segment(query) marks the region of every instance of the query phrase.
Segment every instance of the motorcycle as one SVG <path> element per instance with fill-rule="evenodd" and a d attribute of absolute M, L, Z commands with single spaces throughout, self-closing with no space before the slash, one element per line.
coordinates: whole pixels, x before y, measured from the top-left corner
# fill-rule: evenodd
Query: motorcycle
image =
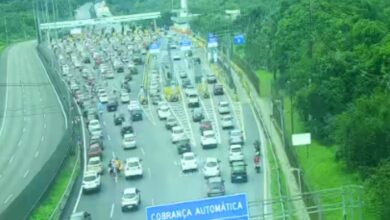
<path fill-rule="evenodd" d="M 255 166 L 256 173 L 260 173 L 261 168 L 260 157 L 261 156 L 256 155 L 254 161 L 254 168 Z"/>

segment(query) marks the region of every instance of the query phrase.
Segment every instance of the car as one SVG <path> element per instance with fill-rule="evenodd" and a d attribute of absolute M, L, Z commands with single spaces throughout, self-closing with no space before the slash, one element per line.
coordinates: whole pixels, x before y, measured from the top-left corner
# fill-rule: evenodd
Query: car
<path fill-rule="evenodd" d="M 106 107 L 108 112 L 117 111 L 118 106 L 118 102 L 116 98 L 110 97 L 108 100 Z"/>
<path fill-rule="evenodd" d="M 223 86 L 220 84 L 214 84 L 213 91 L 214 95 L 223 95 L 224 93 Z"/>
<path fill-rule="evenodd" d="M 103 151 L 99 143 L 93 143 L 89 146 L 87 154 L 88 158 L 96 157 L 100 157 L 101 159 L 103 152 Z"/>
<path fill-rule="evenodd" d="M 81 211 L 81 212 L 72 213 L 69 219 L 70 220 L 92 220 L 91 215 L 90 213 L 85 211 Z"/>
<path fill-rule="evenodd" d="M 217 177 L 212 177 L 207 179 L 207 184 L 208 188 L 207 195 L 208 197 L 221 196 L 225 195 L 225 191 L 224 180 L 219 176 Z"/>
<path fill-rule="evenodd" d="M 220 176 L 221 175 L 220 164 L 219 166 L 220 161 L 216 158 L 212 157 L 207 157 L 204 163 L 203 170 L 202 169 L 205 178 L 207 178 L 216 176 Z"/>
<path fill-rule="evenodd" d="M 202 120 L 200 124 L 200 131 L 203 135 L 203 132 L 209 130 L 213 130 L 212 123 L 210 120 Z"/>
<path fill-rule="evenodd" d="M 183 153 L 181 159 L 181 164 L 182 172 L 193 171 L 198 169 L 198 163 L 194 153 L 192 152 L 185 152 L 187 153 Z"/>
<path fill-rule="evenodd" d="M 157 104 L 162 101 L 162 97 L 158 94 L 154 94 L 156 95 L 153 95 L 150 97 L 152 101 L 153 106 L 154 105 L 158 105 Z"/>
<path fill-rule="evenodd" d="M 199 99 L 197 93 L 196 94 L 195 90 L 191 90 L 191 92 L 187 92 L 188 103 L 188 107 L 199 107 Z"/>
<path fill-rule="evenodd" d="M 121 130 L 121 134 L 123 138 L 125 134 L 130 134 L 134 133 L 134 130 L 132 124 L 129 122 L 125 122 L 127 123 L 122 123 Z"/>
<path fill-rule="evenodd" d="M 143 175 L 143 170 L 141 162 L 142 161 L 140 158 L 136 157 L 130 157 L 132 158 L 127 158 L 126 161 L 124 172 L 125 176 L 127 179 L 135 177 L 142 177 Z"/>
<path fill-rule="evenodd" d="M 107 79 L 114 79 L 115 77 L 114 72 L 110 70 L 111 71 L 106 71 L 104 74 L 104 78 Z"/>
<path fill-rule="evenodd" d="M 229 143 L 230 145 L 237 144 L 243 145 L 244 143 L 243 134 L 241 130 L 239 129 L 234 129 L 229 131 Z"/>
<path fill-rule="evenodd" d="M 130 84 L 126 81 L 124 82 L 123 82 L 121 86 L 123 90 L 124 90 L 129 93 L 131 92 L 131 89 Z"/>
<path fill-rule="evenodd" d="M 199 108 L 194 108 L 192 111 L 192 118 L 194 122 L 198 122 L 204 119 L 203 111 L 202 108 L 201 108 L 197 107 Z"/>
<path fill-rule="evenodd" d="M 92 135 L 90 137 L 89 143 L 90 145 L 94 143 L 98 143 L 102 149 L 103 151 L 104 149 L 104 147 L 102 138 L 100 136 L 96 136 Z"/>
<path fill-rule="evenodd" d="M 185 79 L 183 78 L 187 78 L 187 73 L 184 71 L 180 71 L 179 74 L 180 78 Z"/>
<path fill-rule="evenodd" d="M 88 129 L 91 134 L 91 135 L 96 136 L 102 136 L 102 131 L 101 126 L 99 120 L 95 119 L 94 120 L 90 120 L 88 125 Z"/>
<path fill-rule="evenodd" d="M 234 128 L 233 116 L 229 114 L 227 115 L 223 115 L 221 118 L 221 125 L 222 129 L 229 129 Z"/>
<path fill-rule="evenodd" d="M 120 95 L 120 99 L 122 103 L 129 103 L 130 101 L 130 97 L 128 92 L 126 91 L 122 91 Z"/>
<path fill-rule="evenodd" d="M 113 117 L 114 125 L 123 125 L 121 124 L 125 121 L 125 117 L 123 113 L 119 114 L 114 114 Z"/>
<path fill-rule="evenodd" d="M 122 212 L 124 212 L 130 210 L 136 210 L 140 207 L 141 203 L 141 199 L 140 190 L 136 189 L 138 188 L 130 187 L 132 188 L 126 188 L 124 189 L 121 201 L 121 208 Z"/>
<path fill-rule="evenodd" d="M 108 97 L 107 93 L 101 93 L 99 96 L 99 102 L 103 103 L 107 103 L 108 101 Z"/>
<path fill-rule="evenodd" d="M 242 146 L 237 144 L 233 145 L 231 145 L 229 151 L 229 160 L 230 162 L 237 161 L 242 161 L 244 160 L 244 156 L 242 150 Z"/>
<path fill-rule="evenodd" d="M 207 77 L 207 82 L 210 84 L 216 83 L 217 81 L 216 77 L 215 76 L 215 75 L 210 72 L 210 73 L 207 74 L 206 79 Z"/>
<path fill-rule="evenodd" d="M 136 143 L 135 135 L 132 133 L 128 133 L 130 134 L 124 134 L 122 144 L 123 149 L 132 149 L 136 148 L 137 144 Z"/>
<path fill-rule="evenodd" d="M 201 137 L 201 144 L 203 149 L 217 148 L 217 141 L 215 136 L 215 132 L 212 130 L 207 130 L 205 131 L 204 131 L 202 136 Z"/>
<path fill-rule="evenodd" d="M 132 100 L 128 106 L 128 109 L 130 113 L 131 119 L 133 121 L 138 121 L 143 119 L 142 113 L 142 109 L 139 102 L 135 100 Z"/>
<path fill-rule="evenodd" d="M 228 114 L 230 113 L 230 109 L 229 104 L 227 101 L 220 101 L 218 104 L 218 110 L 219 114 Z"/>
<path fill-rule="evenodd" d="M 88 171 L 85 173 L 84 174 L 82 182 L 82 189 L 83 193 L 93 192 L 96 191 L 100 191 L 101 187 L 101 178 L 99 174 L 97 172 L 93 171 Z"/>
<path fill-rule="evenodd" d="M 187 138 L 188 139 L 184 139 L 176 143 L 178 152 L 179 155 L 180 153 L 180 155 L 187 152 L 191 152 L 191 149 L 192 147 L 189 139 Z"/>
<path fill-rule="evenodd" d="M 69 74 L 69 71 L 70 69 L 68 65 L 64 64 L 62 67 L 62 74 L 65 76 Z"/>
<path fill-rule="evenodd" d="M 165 103 L 159 106 L 157 111 L 159 119 L 162 120 L 166 120 L 171 114 L 168 104 Z"/>
<path fill-rule="evenodd" d="M 87 167 L 87 171 L 93 171 L 99 174 L 102 174 L 104 170 L 103 167 L 102 162 L 100 158 L 101 157 L 92 157 L 88 159 Z"/>
<path fill-rule="evenodd" d="M 166 120 L 165 123 L 166 130 L 167 129 L 171 129 L 171 128 L 176 126 L 178 125 L 176 119 L 173 115 L 169 115 Z"/>
<path fill-rule="evenodd" d="M 188 78 L 184 78 L 186 79 L 182 79 L 182 87 L 185 89 L 192 89 L 194 88 L 192 84 L 190 79 Z"/>
<path fill-rule="evenodd" d="M 173 59 L 172 57 L 173 61 L 180 61 L 181 59 L 182 58 L 178 55 L 177 54 L 173 55 Z"/>
<path fill-rule="evenodd" d="M 171 142 L 173 143 L 177 143 L 177 142 L 186 138 L 186 136 L 182 127 L 178 126 L 176 126 L 172 128 L 171 138 Z"/>
<path fill-rule="evenodd" d="M 246 168 L 247 165 L 246 164 L 244 161 L 236 161 L 231 163 L 231 181 L 232 183 L 243 182 L 247 182 L 248 180 L 248 178 Z"/>
<path fill-rule="evenodd" d="M 86 116 L 86 122 L 89 126 L 90 121 L 97 120 L 98 118 L 98 116 L 96 114 L 92 113 L 88 113 Z"/>

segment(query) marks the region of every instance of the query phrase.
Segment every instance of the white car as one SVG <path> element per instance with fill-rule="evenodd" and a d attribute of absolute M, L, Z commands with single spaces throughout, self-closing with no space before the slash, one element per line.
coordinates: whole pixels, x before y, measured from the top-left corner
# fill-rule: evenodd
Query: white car
<path fill-rule="evenodd" d="M 219 163 L 221 162 L 216 158 L 210 157 L 208 157 L 205 162 L 204 164 L 203 171 L 204 177 L 207 178 L 216 176 L 220 176 L 221 172 Z"/>
<path fill-rule="evenodd" d="M 62 72 L 64 76 L 69 74 L 69 66 L 65 64 L 65 65 L 62 66 Z"/>
<path fill-rule="evenodd" d="M 97 173 L 102 174 L 104 170 L 103 167 L 100 157 L 93 157 L 89 158 L 87 166 L 87 171 L 93 171 Z"/>
<path fill-rule="evenodd" d="M 101 93 L 99 96 L 99 101 L 102 103 L 107 103 L 108 101 L 108 97 L 107 93 Z"/>
<path fill-rule="evenodd" d="M 101 178 L 99 174 L 97 172 L 93 171 L 87 171 L 84 175 L 82 182 L 82 185 L 83 193 L 86 193 L 92 191 L 99 191 L 101 187 Z"/>
<path fill-rule="evenodd" d="M 199 99 L 197 93 L 195 91 L 191 90 L 191 92 L 187 93 L 188 99 L 188 106 L 191 107 L 198 107 L 199 105 Z"/>
<path fill-rule="evenodd" d="M 162 120 L 166 120 L 171 114 L 169 107 L 167 104 L 163 104 L 161 105 L 160 105 L 157 111 L 159 119 Z"/>
<path fill-rule="evenodd" d="M 129 210 L 138 209 L 141 203 L 141 199 L 140 192 L 138 189 L 131 187 L 133 188 L 126 188 L 124 189 L 121 201 L 121 208 L 123 212 Z"/>
<path fill-rule="evenodd" d="M 123 141 L 122 140 L 122 145 L 123 149 L 132 149 L 136 148 L 137 144 L 136 143 L 135 135 L 131 133 L 129 134 L 124 134 Z"/>
<path fill-rule="evenodd" d="M 183 78 L 187 78 L 187 73 L 184 71 L 180 71 L 179 74 L 180 78 L 185 79 Z"/>
<path fill-rule="evenodd" d="M 228 115 L 223 115 L 221 118 L 221 123 L 222 129 L 225 129 L 234 128 L 234 125 L 233 118 L 230 114 Z"/>
<path fill-rule="evenodd" d="M 114 79 L 115 78 L 114 73 L 115 72 L 109 71 L 108 71 L 105 73 L 104 74 L 105 79 Z"/>
<path fill-rule="evenodd" d="M 230 113 L 230 109 L 229 104 L 227 101 L 220 101 L 218 105 L 218 112 L 221 114 L 226 114 Z"/>
<path fill-rule="evenodd" d="M 98 88 L 97 91 L 99 97 L 101 94 L 106 94 L 106 90 L 103 88 Z"/>
<path fill-rule="evenodd" d="M 124 103 L 129 103 L 130 102 L 130 98 L 129 93 L 125 92 L 122 92 L 120 96 L 121 102 Z"/>
<path fill-rule="evenodd" d="M 230 162 L 237 161 L 242 161 L 244 160 L 244 156 L 242 150 L 242 146 L 237 144 L 236 145 L 232 145 L 230 146 L 229 155 L 229 160 Z"/>
<path fill-rule="evenodd" d="M 88 130 L 92 133 L 93 130 L 101 129 L 101 126 L 99 120 L 95 119 L 91 120 L 90 119 L 88 126 Z"/>
<path fill-rule="evenodd" d="M 187 153 L 183 153 L 181 160 L 181 165 L 183 173 L 184 172 L 193 170 L 197 170 L 198 168 L 198 163 L 196 159 L 195 154 L 192 152 L 185 152 Z"/>
<path fill-rule="evenodd" d="M 143 175 L 143 170 L 141 162 L 141 159 L 137 157 L 132 157 L 127 159 L 126 158 L 125 171 L 124 169 L 125 176 L 126 178 L 137 177 L 142 177 Z"/>
<path fill-rule="evenodd" d="M 207 130 L 205 131 L 204 131 L 202 136 L 201 137 L 201 144 L 203 149 L 209 148 L 213 148 L 217 147 L 217 141 L 215 136 L 215 132 L 212 130 Z"/>
<path fill-rule="evenodd" d="M 176 126 L 172 128 L 171 139 L 172 143 L 176 143 L 186 138 L 186 136 L 182 127 L 178 126 Z"/>

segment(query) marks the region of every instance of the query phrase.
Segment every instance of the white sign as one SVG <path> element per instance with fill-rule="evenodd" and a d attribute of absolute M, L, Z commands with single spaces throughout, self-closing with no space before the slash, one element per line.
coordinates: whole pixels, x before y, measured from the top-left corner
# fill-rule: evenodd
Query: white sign
<path fill-rule="evenodd" d="M 293 134 L 292 137 L 292 142 L 293 146 L 298 146 L 307 145 L 311 144 L 311 133 L 302 133 L 300 134 Z"/>

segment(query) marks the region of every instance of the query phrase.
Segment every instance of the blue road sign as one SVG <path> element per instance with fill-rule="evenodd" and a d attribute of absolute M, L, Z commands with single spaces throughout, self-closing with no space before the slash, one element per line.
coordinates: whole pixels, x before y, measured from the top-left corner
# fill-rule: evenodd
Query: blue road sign
<path fill-rule="evenodd" d="M 171 204 L 154 206 L 146 208 L 146 220 L 160 220 L 164 219 L 175 220 L 200 220 L 198 219 L 207 220 L 223 219 L 236 220 L 248 220 L 249 218 L 246 194 L 238 194 L 234 195 L 224 196 L 197 200 L 184 202 Z"/>
<path fill-rule="evenodd" d="M 239 45 L 245 44 L 245 39 L 244 35 L 241 34 L 239 35 L 234 36 L 233 40 L 234 44 Z"/>
<path fill-rule="evenodd" d="M 180 43 L 181 46 L 191 46 L 192 44 L 192 42 L 188 40 L 182 40 Z"/>
<path fill-rule="evenodd" d="M 208 42 L 208 46 L 209 48 L 213 47 L 217 47 L 218 45 L 218 40 L 216 36 L 212 36 L 210 37 L 209 35 Z"/>
<path fill-rule="evenodd" d="M 158 43 L 152 43 L 149 48 L 150 49 L 159 49 L 159 47 L 160 47 Z"/>

